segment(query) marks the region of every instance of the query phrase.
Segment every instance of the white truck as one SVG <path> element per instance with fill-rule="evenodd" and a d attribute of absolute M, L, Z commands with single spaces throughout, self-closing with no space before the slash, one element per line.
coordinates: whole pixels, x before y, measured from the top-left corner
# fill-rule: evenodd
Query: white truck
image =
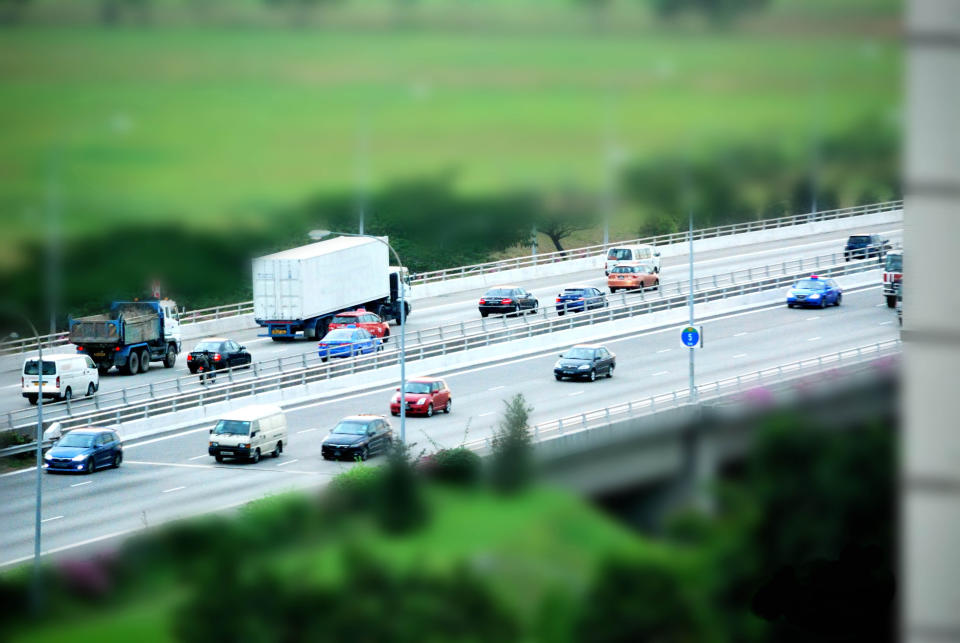
<path fill-rule="evenodd" d="M 295 337 L 301 332 L 305 338 L 319 338 L 325 335 L 331 319 L 338 313 L 362 307 L 379 315 L 384 321 L 395 320 L 400 323 L 400 295 L 403 288 L 406 317 L 410 312 L 406 271 L 390 266 L 388 246 L 377 239 L 368 237 L 337 237 L 254 259 L 252 264 L 254 315 L 256 323 L 266 329 L 266 335 L 276 341 Z"/>

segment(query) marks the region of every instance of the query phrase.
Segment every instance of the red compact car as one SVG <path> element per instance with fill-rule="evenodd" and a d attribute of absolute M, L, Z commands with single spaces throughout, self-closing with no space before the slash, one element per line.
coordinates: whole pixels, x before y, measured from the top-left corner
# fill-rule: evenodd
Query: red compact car
<path fill-rule="evenodd" d="M 449 414 L 452 409 L 452 398 L 451 393 L 445 381 L 437 378 L 419 377 L 407 380 L 405 398 L 407 415 L 423 415 L 429 417 L 436 412 L 442 411 Z M 390 403 L 391 414 L 397 417 L 400 413 L 400 391 L 399 386 Z"/>
<path fill-rule="evenodd" d="M 331 321 L 328 328 L 331 330 L 351 326 L 355 326 L 366 330 L 375 337 L 381 338 L 384 342 L 388 341 L 390 333 L 389 324 L 381 319 L 378 315 L 369 312 L 362 308 L 360 308 L 354 311 L 338 313 Z"/>

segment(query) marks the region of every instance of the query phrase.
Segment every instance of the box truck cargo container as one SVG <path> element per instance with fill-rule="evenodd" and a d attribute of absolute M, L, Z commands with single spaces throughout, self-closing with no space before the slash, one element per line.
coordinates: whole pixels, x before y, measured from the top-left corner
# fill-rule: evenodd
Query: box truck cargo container
<path fill-rule="evenodd" d="M 390 267 L 388 247 L 381 241 L 368 237 L 338 237 L 254 259 L 252 267 L 254 303 L 254 317 L 258 325 L 266 328 L 266 335 L 276 340 L 295 337 L 301 331 L 306 338 L 317 338 L 325 335 L 331 319 L 338 313 L 362 307 L 381 316 L 385 321 L 394 320 L 400 322 L 400 300 L 401 288 L 406 295 L 406 275 L 398 268 Z M 407 300 L 405 315 L 409 314 L 410 306 Z"/>

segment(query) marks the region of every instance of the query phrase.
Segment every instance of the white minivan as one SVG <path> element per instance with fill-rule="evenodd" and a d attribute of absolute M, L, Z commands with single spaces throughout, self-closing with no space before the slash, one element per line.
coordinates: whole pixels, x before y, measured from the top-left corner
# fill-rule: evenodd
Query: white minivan
<path fill-rule="evenodd" d="M 224 458 L 243 459 L 258 462 L 261 456 L 270 453 L 274 458 L 279 457 L 288 442 L 287 424 L 283 410 L 274 405 L 251 405 L 228 413 L 222 416 L 214 427 L 210 429 L 208 452 L 218 462 L 223 462 Z"/>
<path fill-rule="evenodd" d="M 654 246 L 648 245 L 633 245 L 629 246 L 623 246 L 611 247 L 608 251 L 605 266 L 605 273 L 608 277 L 613 267 L 623 262 L 634 261 L 645 261 L 654 265 L 654 272 L 659 273 L 661 267 L 660 252 L 655 250 Z"/>
<path fill-rule="evenodd" d="M 68 400 L 81 395 L 93 396 L 99 388 L 99 373 L 96 365 L 89 356 L 76 354 L 60 354 L 58 355 L 45 355 L 43 359 L 42 376 L 42 393 L 44 399 Z M 37 404 L 40 387 L 40 367 L 36 356 L 24 360 L 21 379 L 21 394 L 32 404 Z"/>

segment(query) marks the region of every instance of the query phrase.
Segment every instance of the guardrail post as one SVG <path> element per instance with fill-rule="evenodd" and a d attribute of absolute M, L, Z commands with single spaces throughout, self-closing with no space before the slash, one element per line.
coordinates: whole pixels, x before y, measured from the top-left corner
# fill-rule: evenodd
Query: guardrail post
<path fill-rule="evenodd" d="M 122 398 L 124 405 L 128 405 L 127 394 L 127 389 L 125 388 L 123 389 L 122 390 Z"/>
<path fill-rule="evenodd" d="M 557 420 L 558 426 L 558 432 L 563 435 L 563 420 L 564 419 L 560 418 Z"/>

